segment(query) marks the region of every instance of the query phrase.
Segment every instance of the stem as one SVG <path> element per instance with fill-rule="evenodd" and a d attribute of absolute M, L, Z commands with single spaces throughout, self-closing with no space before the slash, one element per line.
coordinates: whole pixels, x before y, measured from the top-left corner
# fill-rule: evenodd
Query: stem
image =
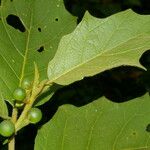
<path fill-rule="evenodd" d="M 27 106 L 25 106 L 23 111 L 16 123 L 15 128 L 16 126 L 16 131 L 17 131 L 22 128 L 19 127 L 23 125 L 22 124 L 26 118 L 28 112 L 31 108 L 34 102 L 35 98 L 36 97 L 31 97 L 30 102 L 25 105 Z"/>
<path fill-rule="evenodd" d="M 13 108 L 12 117 L 13 124 L 14 122 L 15 124 L 17 120 L 18 112 L 17 108 Z"/>
<path fill-rule="evenodd" d="M 8 145 L 8 150 L 15 150 L 15 135 L 10 141 Z"/>
<path fill-rule="evenodd" d="M 8 150 L 15 150 L 15 135 L 13 135 L 8 144 Z M 15 124 L 17 120 L 18 111 L 17 108 L 13 108 L 12 115 L 12 122 Z"/>

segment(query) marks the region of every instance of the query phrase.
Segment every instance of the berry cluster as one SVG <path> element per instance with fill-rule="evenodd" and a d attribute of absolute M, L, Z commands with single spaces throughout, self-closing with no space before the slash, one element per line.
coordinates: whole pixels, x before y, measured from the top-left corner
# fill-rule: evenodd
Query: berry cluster
<path fill-rule="evenodd" d="M 27 78 L 23 80 L 21 87 L 16 88 L 13 93 L 14 103 L 15 101 L 15 107 L 19 108 L 24 106 L 26 104 L 27 96 L 27 92 L 30 88 L 31 90 L 32 82 Z M 15 135 L 15 124 L 10 120 L 3 120 L 0 124 L 0 134 L 5 137 L 9 137 L 13 135 L 14 133 Z M 42 113 L 40 109 L 36 108 L 31 108 L 28 112 L 27 119 L 28 119 L 30 123 L 35 124 L 39 122 L 42 118 Z"/>

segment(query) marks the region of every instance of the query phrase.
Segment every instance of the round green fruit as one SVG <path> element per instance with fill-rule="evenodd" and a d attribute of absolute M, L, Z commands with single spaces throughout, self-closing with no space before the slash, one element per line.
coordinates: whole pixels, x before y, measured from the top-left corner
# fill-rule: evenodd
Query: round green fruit
<path fill-rule="evenodd" d="M 26 91 L 22 88 L 18 87 L 17 90 L 16 88 L 13 94 L 13 98 L 17 101 L 21 102 L 25 99 L 26 95 Z"/>
<path fill-rule="evenodd" d="M 15 127 L 14 123 L 10 120 L 5 120 L 1 122 L 0 125 L 0 134 L 5 137 L 9 137 L 15 133 Z"/>
<path fill-rule="evenodd" d="M 39 122 L 42 118 L 42 113 L 40 109 L 36 108 L 31 108 L 31 109 L 28 113 L 28 118 L 31 123 L 35 124 Z"/>
<path fill-rule="evenodd" d="M 22 82 L 22 85 L 21 85 L 23 89 L 27 89 L 26 90 L 30 88 L 32 83 L 30 79 L 28 78 L 24 78 Z"/>

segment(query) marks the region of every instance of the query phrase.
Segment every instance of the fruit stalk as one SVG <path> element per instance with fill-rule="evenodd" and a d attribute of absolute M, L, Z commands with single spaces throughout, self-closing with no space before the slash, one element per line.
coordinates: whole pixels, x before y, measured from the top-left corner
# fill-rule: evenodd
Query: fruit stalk
<path fill-rule="evenodd" d="M 8 144 L 8 150 L 15 150 L 15 135 L 13 135 Z M 18 112 L 17 108 L 13 108 L 12 117 L 12 122 L 15 123 L 16 123 L 17 120 Z"/>
<path fill-rule="evenodd" d="M 8 150 L 15 150 L 15 135 L 10 141 L 8 145 Z"/>

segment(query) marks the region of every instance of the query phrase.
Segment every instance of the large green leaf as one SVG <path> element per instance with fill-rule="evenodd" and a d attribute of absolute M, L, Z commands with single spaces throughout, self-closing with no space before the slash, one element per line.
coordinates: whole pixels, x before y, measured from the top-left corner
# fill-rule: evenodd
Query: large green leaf
<path fill-rule="evenodd" d="M 137 14 L 130 10 L 126 10 L 128 11 L 121 12 L 104 19 L 98 19 L 94 17 L 87 13 L 84 17 L 82 21 L 77 27 L 74 32 L 62 38 L 60 43 L 56 54 L 53 60 L 49 64 L 48 71 L 48 75 L 50 80 L 59 84 L 66 85 L 83 78 L 86 76 L 91 76 L 98 73 L 108 69 L 122 65 L 132 65 L 142 67 L 139 63 L 139 58 L 144 51 L 150 48 L 150 15 L 141 15 Z"/>
<path fill-rule="evenodd" d="M 1 19 L 0 22 L 0 90 L 4 98 L 7 99 L 12 104 L 12 92 L 21 82 L 24 76 L 29 76 L 29 77 L 33 76 L 34 70 L 34 60 L 37 64 L 40 72 L 41 79 L 46 78 L 47 74 L 46 73 L 48 63 L 53 57 L 56 51 L 59 42 L 61 37 L 65 34 L 67 34 L 73 30 L 76 24 L 76 18 L 74 17 L 66 11 L 62 0 L 12 0 L 14 1 L 6 0 L 2 0 L 0 10 Z M 18 30 L 7 24 L 6 18 L 9 16 L 11 18 L 9 15 L 15 15 L 19 17 L 25 28 L 25 33 Z M 37 50 L 41 47 L 41 52 Z M 44 49 L 42 52 L 42 45 Z M 15 20 L 10 21 L 14 22 Z"/>
<path fill-rule="evenodd" d="M 40 149 L 49 150 L 94 150 L 150 150 L 150 133 L 146 131 L 147 126 L 150 122 L 150 98 L 148 94 L 146 95 L 128 102 L 117 104 L 119 103 L 114 103 L 110 101 L 103 97 L 85 106 L 78 108 L 71 105 L 65 105 L 60 107 L 54 117 L 38 131 L 35 143 L 35 150 L 42 150 Z"/>

